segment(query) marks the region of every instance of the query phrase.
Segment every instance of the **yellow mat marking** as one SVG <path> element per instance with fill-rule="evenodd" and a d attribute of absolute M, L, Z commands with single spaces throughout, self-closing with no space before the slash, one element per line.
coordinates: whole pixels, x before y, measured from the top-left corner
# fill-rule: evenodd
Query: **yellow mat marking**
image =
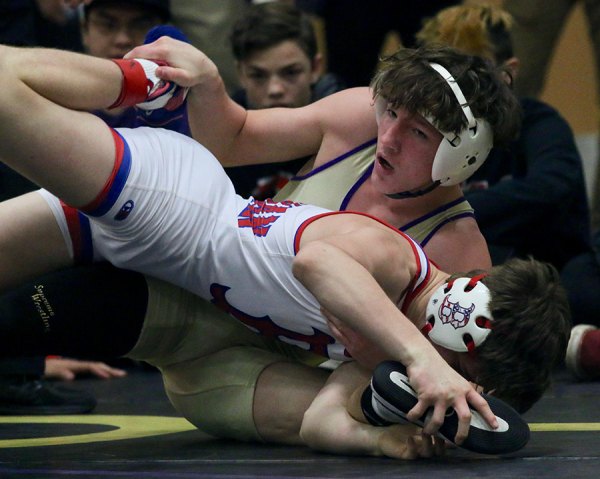
<path fill-rule="evenodd" d="M 197 429 L 184 418 L 157 416 L 99 415 L 66 415 L 62 416 L 24 416 L 0 417 L 0 424 L 55 424 L 100 425 L 117 427 L 113 430 L 61 436 L 14 439 L 0 439 L 0 448 L 78 444 L 85 443 L 111 441 L 162 435 L 188 431 Z"/>
<path fill-rule="evenodd" d="M 0 416 L 0 424 L 54 424 L 101 425 L 117 428 L 113 430 L 60 436 L 13 439 L 0 439 L 0 448 L 10 448 L 76 444 L 122 440 L 156 436 L 190 431 L 197 429 L 184 418 L 159 416 L 100 415 L 65 415 L 63 416 Z M 529 423 L 532 432 L 577 432 L 600 431 L 600 423 Z"/>
<path fill-rule="evenodd" d="M 575 432 L 596 431 L 600 431 L 600 423 L 529 423 L 530 430 L 534 432 Z"/>

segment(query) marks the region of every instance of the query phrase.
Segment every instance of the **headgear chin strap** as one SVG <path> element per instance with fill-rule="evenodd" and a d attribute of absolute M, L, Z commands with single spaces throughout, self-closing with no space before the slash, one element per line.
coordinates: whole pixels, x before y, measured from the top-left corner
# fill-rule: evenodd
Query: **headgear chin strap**
<path fill-rule="evenodd" d="M 448 70 L 439 64 L 435 63 L 430 63 L 431 68 L 438 72 L 451 88 L 468 122 L 468 126 L 457 135 L 453 133 L 441 131 L 432 118 L 427 118 L 429 122 L 437 128 L 444 136 L 437 150 L 432 167 L 432 181 L 438 181 L 443 186 L 450 186 L 458 184 L 470 177 L 481 165 L 487 157 L 493 145 L 493 135 L 491 127 L 487 121 L 475 118 L 462 91 L 454 78 Z"/>
<path fill-rule="evenodd" d="M 493 319 L 489 307 L 491 297 L 489 289 L 480 280 L 484 275 L 479 275 L 472 278 L 458 278 L 445 283 L 434 292 L 429 301 L 426 312 L 426 324 L 422 330 L 433 342 L 450 350 L 461 352 L 471 352 L 483 343 L 491 331 Z"/>
<path fill-rule="evenodd" d="M 419 197 L 432 191 L 440 185 L 439 181 L 434 182 L 430 182 L 420 187 L 416 188 L 412 190 L 408 190 L 401 192 L 389 194 L 384 194 L 388 197 L 394 199 L 403 199 Z"/>

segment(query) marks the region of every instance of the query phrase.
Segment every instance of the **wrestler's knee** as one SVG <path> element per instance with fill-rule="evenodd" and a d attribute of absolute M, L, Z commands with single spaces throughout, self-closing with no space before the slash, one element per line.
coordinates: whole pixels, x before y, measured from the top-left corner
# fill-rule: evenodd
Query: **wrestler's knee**
<path fill-rule="evenodd" d="M 43 198 L 38 193 L 32 192 L 0 203 L 0 270 L 0 292 L 38 275 L 71 265 L 72 261 L 59 226 L 51 210 Z"/>

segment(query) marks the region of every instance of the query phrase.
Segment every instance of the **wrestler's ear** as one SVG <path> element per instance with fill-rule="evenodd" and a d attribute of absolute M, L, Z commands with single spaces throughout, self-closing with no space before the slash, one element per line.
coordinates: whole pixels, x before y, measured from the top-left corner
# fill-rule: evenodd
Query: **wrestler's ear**
<path fill-rule="evenodd" d="M 504 62 L 503 66 L 508 73 L 509 78 L 506 79 L 508 84 L 513 86 L 517 76 L 520 68 L 520 60 L 516 57 L 512 57 Z"/>
<path fill-rule="evenodd" d="M 323 74 L 324 65 L 324 61 L 322 53 L 318 53 L 311 59 L 311 84 L 316 83 Z"/>

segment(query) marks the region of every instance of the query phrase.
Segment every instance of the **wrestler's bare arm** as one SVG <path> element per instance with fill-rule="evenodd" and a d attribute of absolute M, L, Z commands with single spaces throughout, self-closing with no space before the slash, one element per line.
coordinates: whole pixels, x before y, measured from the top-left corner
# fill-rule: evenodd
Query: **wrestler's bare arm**
<path fill-rule="evenodd" d="M 320 150 L 325 151 L 337 147 L 336 142 L 352 140 L 351 148 L 376 136 L 375 116 L 371 103 L 371 94 L 367 88 L 358 88 L 331 95 L 316 103 L 300 108 L 277 108 L 247 111 L 238 105 L 228 96 L 224 84 L 214 63 L 200 51 L 192 46 L 164 36 L 155 42 L 137 47 L 127 54 L 125 58 L 141 58 L 165 60 L 169 65 L 158 68 L 156 73 L 159 77 L 191 88 L 188 98 L 188 115 L 193 137 L 204 145 L 226 166 L 284 161 L 316 154 Z M 340 150 L 347 151 L 346 144 Z M 331 160 L 332 155 L 323 160 Z"/>
<path fill-rule="evenodd" d="M 392 230 L 368 218 L 359 216 L 337 215 L 323 218 L 312 223 L 303 233 L 299 251 L 294 261 L 293 272 L 297 279 L 312 292 L 323 307 L 350 327 L 378 345 L 389 358 L 393 358 L 408 366 L 422 357 L 440 356 L 415 326 L 398 308 L 396 304 L 412 279 L 414 255 L 408 242 Z M 357 226 L 348 228 L 350 221 Z"/>
<path fill-rule="evenodd" d="M 386 456 L 401 459 L 415 459 L 419 457 L 428 457 L 443 453 L 443 444 L 435 439 L 418 437 L 419 429 L 412 425 L 397 425 L 386 427 L 375 427 L 355 419 L 349 411 L 354 392 L 362 391 L 369 381 L 369 372 L 352 362 L 344 364 L 332 373 L 327 382 L 304 415 L 300 434 L 304 442 L 311 448 L 333 453 L 381 456 Z"/>

